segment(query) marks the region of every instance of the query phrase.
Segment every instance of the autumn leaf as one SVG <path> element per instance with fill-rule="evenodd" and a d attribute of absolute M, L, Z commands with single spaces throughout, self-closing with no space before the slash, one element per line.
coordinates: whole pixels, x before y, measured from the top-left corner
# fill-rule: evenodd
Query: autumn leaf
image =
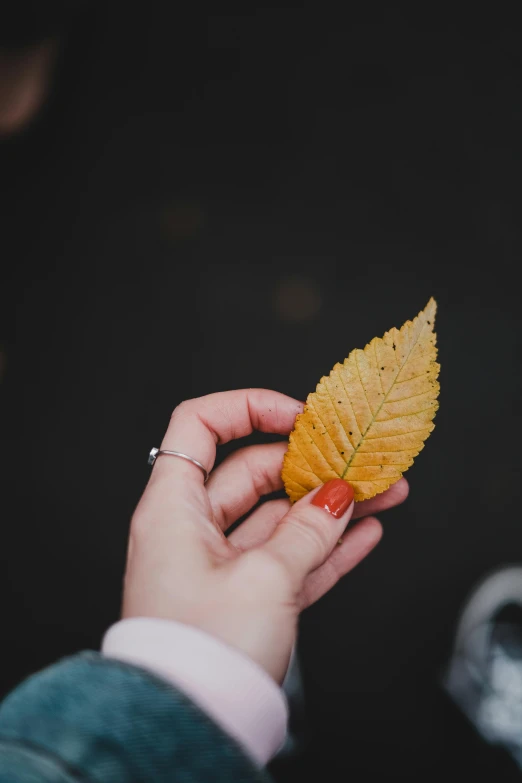
<path fill-rule="evenodd" d="M 434 330 L 436 303 L 433 297 L 413 321 L 408 321 L 399 329 L 393 328 L 381 338 L 375 338 L 362 350 L 354 349 L 343 364 L 336 364 L 329 375 L 321 379 L 314 393 L 308 395 L 303 413 L 297 416 L 283 464 L 282 476 L 287 494 L 293 502 L 326 481 L 341 477 L 353 486 L 356 501 L 364 500 L 384 491 L 401 477 L 424 446 L 424 442 L 434 428 L 433 420 L 438 406 L 437 398 L 439 391 L 436 337 Z"/>

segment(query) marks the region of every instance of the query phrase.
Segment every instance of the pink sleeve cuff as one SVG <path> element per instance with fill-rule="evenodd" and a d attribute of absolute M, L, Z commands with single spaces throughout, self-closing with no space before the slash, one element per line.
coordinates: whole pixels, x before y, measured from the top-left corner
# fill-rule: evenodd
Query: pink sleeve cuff
<path fill-rule="evenodd" d="M 240 744 L 259 766 L 265 765 L 284 744 L 288 718 L 288 706 L 283 692 L 266 672 L 241 652 L 197 628 L 173 621 L 154 618 L 133 618 L 118 622 L 106 632 L 102 645 L 102 653 L 106 656 L 145 668 L 179 688 L 197 704 L 224 730 Z"/>

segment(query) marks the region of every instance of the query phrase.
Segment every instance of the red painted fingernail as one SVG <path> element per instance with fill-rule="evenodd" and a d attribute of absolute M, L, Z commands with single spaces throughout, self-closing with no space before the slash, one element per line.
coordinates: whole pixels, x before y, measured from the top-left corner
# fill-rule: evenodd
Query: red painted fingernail
<path fill-rule="evenodd" d="M 340 518 L 346 511 L 354 499 L 354 491 L 351 485 L 342 479 L 338 478 L 325 483 L 310 503 L 327 511 L 336 518 Z"/>

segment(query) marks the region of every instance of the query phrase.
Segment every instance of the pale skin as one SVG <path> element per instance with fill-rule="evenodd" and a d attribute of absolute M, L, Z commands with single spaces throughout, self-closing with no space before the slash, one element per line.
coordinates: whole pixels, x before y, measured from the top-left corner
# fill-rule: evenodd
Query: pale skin
<path fill-rule="evenodd" d="M 382 536 L 382 525 L 373 515 L 400 503 L 408 496 L 408 485 L 404 477 L 383 494 L 351 506 L 339 519 L 310 503 L 318 488 L 290 507 L 289 500 L 268 500 L 226 538 L 225 531 L 264 495 L 282 487 L 280 473 L 286 442 L 249 446 L 233 453 L 213 472 L 205 485 L 201 470 L 185 460 L 166 456 L 158 457 L 147 486 L 132 519 L 124 587 L 123 617 L 159 617 L 195 626 L 234 647 L 255 661 L 279 683 L 283 680 L 296 637 L 299 613 L 324 595 L 374 548 Z M 248 435 L 254 430 L 288 435 L 303 404 L 278 392 L 260 389 L 221 392 L 181 403 L 175 410 L 160 448 L 185 452 L 200 461 L 210 473 L 215 462 L 217 445 Z M 363 519 L 351 528 L 347 523 L 358 517 Z"/>

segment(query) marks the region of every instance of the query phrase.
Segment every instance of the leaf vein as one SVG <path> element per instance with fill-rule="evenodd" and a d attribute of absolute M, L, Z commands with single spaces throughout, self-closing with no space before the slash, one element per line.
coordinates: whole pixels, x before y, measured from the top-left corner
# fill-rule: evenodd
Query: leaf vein
<path fill-rule="evenodd" d="M 376 366 L 379 378 L 381 389 L 382 394 L 385 395 L 379 364 L 379 361 L 377 355 L 376 341 L 375 339 L 372 343 L 374 348 L 374 352 L 376 364 Z"/>
<path fill-rule="evenodd" d="M 347 399 L 350 405 L 354 420 L 359 431 L 359 435 L 360 435 L 362 439 L 362 429 L 359 424 L 356 415 L 354 407 L 347 389 L 344 383 L 342 372 L 339 372 L 339 376 Z M 344 370 L 344 364 L 343 367 Z M 360 439 L 359 442 L 360 444 Z"/>
<path fill-rule="evenodd" d="M 295 436 L 292 440 L 293 445 L 294 444 L 298 451 L 304 459 L 306 463 L 309 467 L 311 472 L 315 474 L 311 465 L 306 455 L 303 451 L 296 439 Z"/>
<path fill-rule="evenodd" d="M 385 404 L 392 404 L 413 399 L 416 397 L 428 394 L 431 390 L 432 389 L 427 389 L 426 391 L 420 392 L 416 394 L 411 395 L 404 398 L 397 399 L 391 400 L 387 400 Z"/>
<path fill-rule="evenodd" d="M 362 465 L 351 465 L 349 470 L 353 470 L 357 469 L 361 470 L 370 467 L 384 467 L 380 462 L 376 464 Z M 398 463 L 390 463 L 385 465 L 386 467 L 390 467 L 394 468 L 401 465 L 410 465 L 410 462 L 400 462 Z"/>
<path fill-rule="evenodd" d="M 309 488 L 304 485 L 293 478 L 291 478 L 290 481 L 295 484 L 302 489 L 307 493 L 310 491 Z"/>
<path fill-rule="evenodd" d="M 291 465 L 298 470 L 300 470 L 304 472 L 309 473 L 315 477 L 316 479 L 317 477 L 314 471 L 303 468 L 295 462 L 287 458 L 287 463 Z M 294 481 L 293 477 L 291 480 Z M 294 482 L 297 483 L 299 482 Z"/>
<path fill-rule="evenodd" d="M 423 412 L 429 411 L 434 409 L 434 404 L 425 408 L 414 412 L 401 414 L 384 419 L 379 420 L 377 423 L 383 423 L 394 420 L 400 418 L 405 418 L 405 417 L 417 415 Z"/>
<path fill-rule="evenodd" d="M 357 370 L 360 384 L 364 394 L 370 413 L 372 417 L 375 415 L 370 404 L 366 391 L 365 387 L 362 381 L 362 377 L 360 372 L 359 365 L 357 360 L 357 356 L 358 352 L 355 350 L 354 360 Z M 370 423 L 369 427 L 372 422 Z M 368 427 L 366 430 L 367 431 Z"/>
<path fill-rule="evenodd" d="M 345 477 L 346 473 L 354 458 L 364 439 L 368 440 L 377 438 L 367 438 L 366 436 L 368 431 L 372 425 L 383 406 L 395 383 L 402 370 L 409 360 L 412 351 L 420 339 L 422 332 L 425 327 L 427 322 L 425 322 L 420 331 L 415 345 L 410 349 L 408 354 L 393 381 L 388 391 L 382 401 L 380 405 L 362 436 L 357 446 L 352 454 L 342 475 L 341 478 Z"/>
<path fill-rule="evenodd" d="M 325 429 L 325 433 L 327 434 L 331 441 L 333 445 L 335 451 L 338 455 L 339 451 L 334 440 L 330 433 L 326 424 L 323 420 L 320 414 L 313 404 L 314 403 L 308 403 L 308 406 L 315 412 L 321 423 Z M 334 466 L 330 462 L 320 448 L 321 453 L 332 469 L 335 470 Z"/>
<path fill-rule="evenodd" d="M 399 432 L 386 435 L 379 435 L 371 437 L 366 437 L 365 440 L 368 441 L 368 440 L 383 439 L 393 437 L 398 437 L 413 434 L 418 432 L 422 432 L 426 430 L 430 430 L 430 426 L 429 426 L 416 430 L 411 430 L 406 433 Z"/>
<path fill-rule="evenodd" d="M 332 405 L 332 407 L 339 421 L 340 425 L 344 432 L 353 450 L 354 447 L 351 441 L 347 431 L 343 423 L 335 406 L 335 403 L 333 398 L 328 387 L 328 385 L 325 381 L 325 386 L 327 393 Z M 325 426 L 323 421 L 324 427 Z M 334 445 L 335 448 L 335 442 Z M 333 443 L 333 438 L 332 441 Z"/>
<path fill-rule="evenodd" d="M 427 376 L 429 371 L 425 371 L 421 373 L 410 378 L 405 379 L 401 381 L 395 381 L 394 385 L 399 385 L 416 379 L 423 376 Z"/>

